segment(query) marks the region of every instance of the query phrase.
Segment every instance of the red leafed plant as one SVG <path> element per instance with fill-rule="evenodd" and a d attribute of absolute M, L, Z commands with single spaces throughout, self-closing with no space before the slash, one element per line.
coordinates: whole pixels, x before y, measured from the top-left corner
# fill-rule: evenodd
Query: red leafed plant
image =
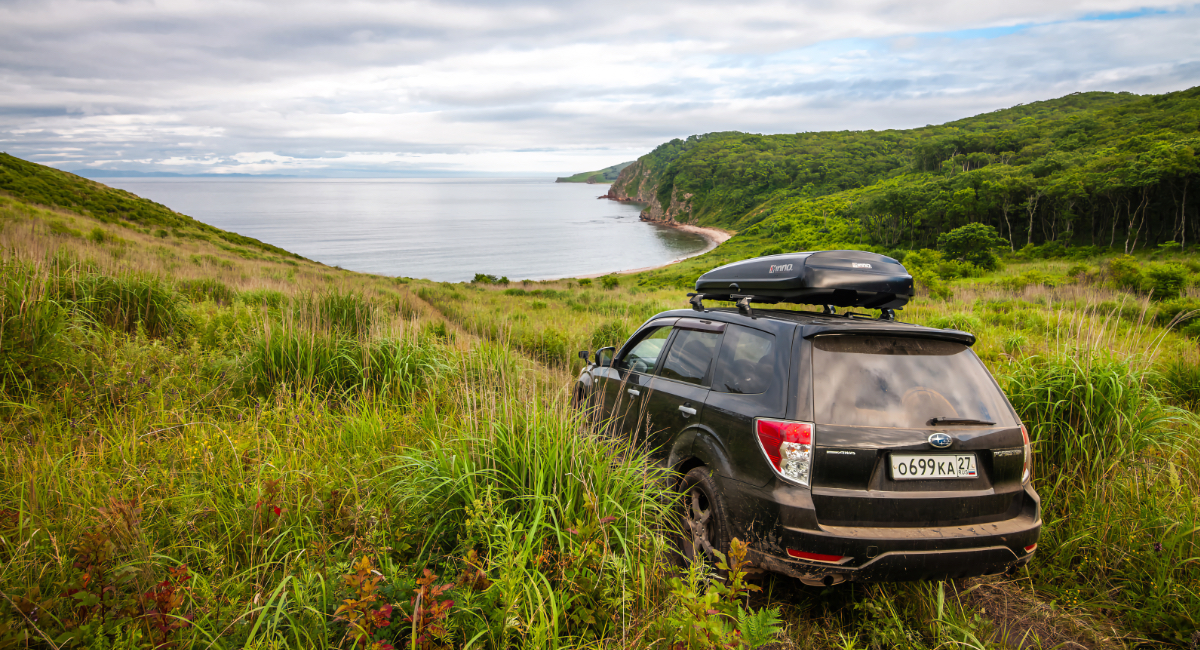
<path fill-rule="evenodd" d="M 389 625 L 393 609 L 391 604 L 376 605 L 380 598 L 376 591 L 383 577 L 375 569 L 370 556 L 365 556 L 352 566 L 353 572 L 343 576 L 344 585 L 350 589 L 354 596 L 345 600 L 334 613 L 338 618 L 347 622 L 349 626 L 347 634 L 353 638 L 355 645 L 359 644 L 380 650 L 386 650 L 392 646 L 384 642 L 373 642 L 373 637 L 378 629 Z"/>
<path fill-rule="evenodd" d="M 451 584 L 433 585 L 439 576 L 428 569 L 424 569 L 423 576 L 417 579 L 415 592 L 410 601 L 413 614 L 406 617 L 406 621 L 412 623 L 412 633 L 415 645 L 423 650 L 431 650 L 447 647 L 448 634 L 444 625 L 454 601 L 447 599 L 439 602 L 438 598 L 455 585 Z"/>
<path fill-rule="evenodd" d="M 170 576 L 139 597 L 142 613 L 141 617 L 145 623 L 155 647 L 167 646 L 171 632 L 188 626 L 191 615 L 178 613 L 188 591 L 186 583 L 192 578 L 186 565 L 169 569 Z"/>

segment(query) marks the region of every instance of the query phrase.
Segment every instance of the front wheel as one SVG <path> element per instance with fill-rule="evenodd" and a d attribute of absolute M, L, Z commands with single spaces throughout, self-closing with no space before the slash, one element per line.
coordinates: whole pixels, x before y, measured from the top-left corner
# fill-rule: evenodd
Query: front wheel
<path fill-rule="evenodd" d="M 702 561 L 712 567 L 719 560 L 714 551 L 724 554 L 728 552 L 731 535 L 722 497 L 709 469 L 705 467 L 697 467 L 686 473 L 680 481 L 679 490 L 681 497 L 678 516 L 681 559 L 689 565 Z"/>

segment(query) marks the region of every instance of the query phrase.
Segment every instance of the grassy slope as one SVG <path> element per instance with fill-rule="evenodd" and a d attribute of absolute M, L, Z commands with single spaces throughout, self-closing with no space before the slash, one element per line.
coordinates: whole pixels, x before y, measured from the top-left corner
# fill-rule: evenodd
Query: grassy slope
<path fill-rule="evenodd" d="M 274 246 L 202 223 L 159 204 L 78 176 L 0 153 L 0 193 L 29 204 L 62 209 L 89 216 L 99 221 L 146 234 L 156 233 L 160 236 L 211 241 L 223 250 L 247 258 L 260 258 L 265 254 L 274 254 L 285 258 L 304 259 L 299 256 Z"/>
<path fill-rule="evenodd" d="M 103 637 L 127 647 L 165 639 L 186 647 L 349 646 L 354 613 L 396 604 L 391 625 L 371 632 L 400 646 L 411 639 L 411 598 L 426 567 L 451 586 L 444 624 L 450 641 L 499 646 L 661 645 L 691 622 L 719 620 L 687 585 L 665 588 L 656 488 L 635 456 L 585 432 L 563 404 L 576 350 L 616 343 L 650 314 L 685 304 L 677 278 L 756 251 L 757 241 L 744 237 L 671 269 L 623 278 L 609 290 L 571 280 L 504 287 L 398 280 L 334 270 L 301 259 L 248 259 L 212 240 L 157 235 L 0 196 L 4 297 L 0 340 L 5 460 L 0 478 L 0 643 L 52 637 L 61 646 Z M 1011 581 L 799 589 L 790 580 L 769 580 L 754 605 L 782 607 L 789 641 L 799 647 L 930 647 L 945 643 L 992 647 L 1033 632 L 1046 648 L 1070 639 L 1092 646 L 1134 644 L 1138 638 L 1186 646 L 1200 607 L 1196 566 L 1200 479 L 1191 420 L 1172 406 L 1197 409 L 1200 367 L 1195 340 L 1162 328 L 1156 303 L 1106 286 L 1099 259 L 1085 261 L 1091 272 L 1067 278 L 1068 261 L 1016 260 L 996 275 L 952 280 L 950 299 L 919 298 L 902 316 L 908 320 L 975 331 L 980 355 L 1003 381 L 1037 437 L 1038 485 L 1046 504 L 1045 535 L 1034 568 Z M 377 602 L 365 600 L 363 557 L 382 573 Z M 1063 383 L 1089 381 L 1095 394 Z"/>
<path fill-rule="evenodd" d="M 566 183 L 611 183 L 615 181 L 621 171 L 633 163 L 631 161 L 611 166 L 598 171 L 578 173 L 567 177 L 559 177 L 555 182 Z"/>

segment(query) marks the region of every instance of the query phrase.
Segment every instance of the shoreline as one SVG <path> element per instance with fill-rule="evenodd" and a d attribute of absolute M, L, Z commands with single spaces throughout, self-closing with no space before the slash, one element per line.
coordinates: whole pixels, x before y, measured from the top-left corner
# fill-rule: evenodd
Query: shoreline
<path fill-rule="evenodd" d="M 684 260 L 704 254 L 716 248 L 720 244 L 730 239 L 735 234 L 719 228 L 703 227 L 669 221 L 643 220 L 645 222 L 678 229 L 702 236 L 706 240 L 706 244 L 701 250 L 660 265 L 593 274 L 574 276 L 579 279 L 594 279 L 610 275 L 625 275 L 664 268 L 678 263 Z"/>

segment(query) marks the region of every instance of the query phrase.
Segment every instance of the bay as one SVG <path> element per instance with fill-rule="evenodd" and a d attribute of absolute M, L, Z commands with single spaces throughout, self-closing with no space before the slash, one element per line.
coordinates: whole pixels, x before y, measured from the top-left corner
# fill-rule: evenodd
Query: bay
<path fill-rule="evenodd" d="M 102 182 L 154 201 L 213 226 L 255 238 L 328 265 L 382 275 L 426 278 L 441 281 L 467 281 L 480 272 L 517 280 L 575 277 L 660 265 L 703 251 L 707 243 L 700 235 L 639 221 L 640 206 L 595 198 L 607 191 L 607 185 L 561 184 L 542 178 L 271 179 L 253 178 L 111 178 Z"/>

